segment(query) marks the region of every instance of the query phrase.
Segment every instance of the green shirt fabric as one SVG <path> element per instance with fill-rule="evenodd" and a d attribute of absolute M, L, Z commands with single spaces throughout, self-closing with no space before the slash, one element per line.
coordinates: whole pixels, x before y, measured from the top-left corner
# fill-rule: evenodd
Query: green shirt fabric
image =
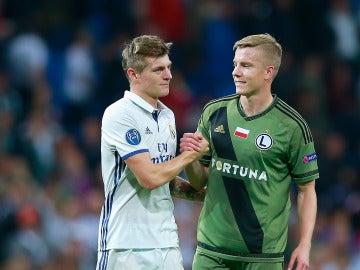
<path fill-rule="evenodd" d="M 288 223 L 291 204 L 290 199 L 290 188 L 292 179 L 296 182 L 305 182 L 319 178 L 317 162 L 313 139 L 306 121 L 291 107 L 275 95 L 273 103 L 261 114 L 247 117 L 240 106 L 239 95 L 235 94 L 211 101 L 205 106 L 198 125 L 198 129 L 209 142 L 210 151 L 199 161 L 209 167 L 209 176 L 206 196 L 199 220 L 197 237 L 201 245 L 221 254 L 249 257 L 258 258 L 260 262 L 265 258 L 281 258 L 287 243 Z"/>

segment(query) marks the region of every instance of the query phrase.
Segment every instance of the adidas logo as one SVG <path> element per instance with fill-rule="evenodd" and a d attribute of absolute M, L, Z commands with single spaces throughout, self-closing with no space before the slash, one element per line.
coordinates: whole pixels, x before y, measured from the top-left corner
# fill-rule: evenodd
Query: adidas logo
<path fill-rule="evenodd" d="M 145 134 L 153 134 L 149 128 L 147 127 L 146 126 Z"/>
<path fill-rule="evenodd" d="M 220 133 L 224 134 L 225 132 L 224 126 L 222 125 L 219 126 L 214 129 L 214 132 Z"/>

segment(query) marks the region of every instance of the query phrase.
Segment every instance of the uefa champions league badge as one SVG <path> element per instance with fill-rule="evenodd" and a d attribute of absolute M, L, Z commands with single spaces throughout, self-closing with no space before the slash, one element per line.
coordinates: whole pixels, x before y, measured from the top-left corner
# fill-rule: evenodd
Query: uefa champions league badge
<path fill-rule="evenodd" d="M 131 129 L 127 131 L 125 137 L 126 135 L 126 141 L 131 145 L 138 145 L 141 141 L 141 136 L 139 131 L 135 129 Z"/>
<path fill-rule="evenodd" d="M 304 156 L 303 155 L 302 161 L 303 159 L 303 163 L 307 164 L 313 161 L 317 160 L 317 156 L 316 153 L 311 153 L 311 154 Z"/>

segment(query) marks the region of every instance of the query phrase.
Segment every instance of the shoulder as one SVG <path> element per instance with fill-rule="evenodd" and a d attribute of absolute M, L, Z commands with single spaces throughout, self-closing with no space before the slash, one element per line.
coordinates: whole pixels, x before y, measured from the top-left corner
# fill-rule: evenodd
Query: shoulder
<path fill-rule="evenodd" d="M 276 102 L 274 107 L 278 113 L 278 115 L 279 119 L 291 129 L 295 131 L 300 129 L 302 133 L 305 140 L 305 141 L 310 142 L 313 140 L 311 134 L 310 129 L 306 121 L 298 111 L 281 99 L 277 98 Z"/>
<path fill-rule="evenodd" d="M 234 102 L 236 105 L 240 96 L 237 94 L 233 94 L 231 95 L 224 96 L 216 99 L 211 100 L 204 106 L 203 111 L 213 111 L 221 107 L 225 107 L 228 106 L 229 103 Z"/>
<path fill-rule="evenodd" d="M 116 101 L 111 104 L 105 109 L 104 114 L 110 114 L 117 111 L 122 110 L 125 106 L 126 108 L 127 104 L 126 99 L 122 98 Z"/>
<path fill-rule="evenodd" d="M 122 98 L 109 105 L 105 110 L 103 114 L 103 122 L 107 121 L 116 120 L 114 119 L 119 120 L 125 118 L 126 118 L 137 115 L 136 111 L 136 107 L 132 102 L 127 99 Z"/>
<path fill-rule="evenodd" d="M 293 121 L 297 123 L 306 123 L 306 121 L 301 115 L 298 111 L 281 99 L 279 98 L 277 98 L 275 103 L 274 105 L 275 108 L 282 117 L 284 120 Z"/>

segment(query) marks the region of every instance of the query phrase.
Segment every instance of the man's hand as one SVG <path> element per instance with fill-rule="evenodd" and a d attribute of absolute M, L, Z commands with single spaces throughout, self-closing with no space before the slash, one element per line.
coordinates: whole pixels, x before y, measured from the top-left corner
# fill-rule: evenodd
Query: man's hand
<path fill-rule="evenodd" d="M 191 185 L 198 191 L 205 187 L 208 179 L 208 168 L 200 164 L 199 160 L 205 153 L 209 151 L 209 144 L 207 140 L 203 136 L 199 131 L 194 133 L 185 133 L 180 140 L 180 150 L 181 154 L 188 153 L 195 154 L 195 158 L 198 160 L 195 160 L 184 169 Z"/>
<path fill-rule="evenodd" d="M 208 152 L 208 143 L 201 133 L 197 131 L 198 132 L 192 133 L 184 133 L 182 138 L 180 140 L 180 152 L 187 151 L 194 151 L 201 152 L 204 154 L 207 150 Z"/>
<path fill-rule="evenodd" d="M 292 253 L 290 261 L 287 269 L 290 270 L 308 270 L 309 268 L 309 259 L 310 247 L 304 246 L 299 245 Z"/>

